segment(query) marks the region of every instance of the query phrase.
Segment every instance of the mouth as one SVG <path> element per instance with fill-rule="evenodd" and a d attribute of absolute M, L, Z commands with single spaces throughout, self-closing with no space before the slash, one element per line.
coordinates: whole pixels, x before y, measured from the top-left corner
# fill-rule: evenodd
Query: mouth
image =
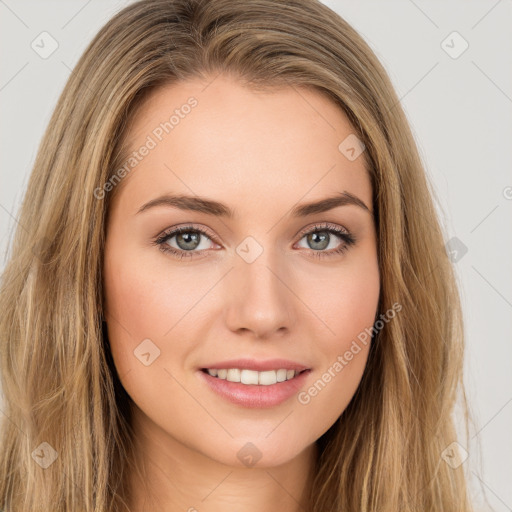
<path fill-rule="evenodd" d="M 245 368 L 201 368 L 196 373 L 208 391 L 213 392 L 213 396 L 219 397 L 230 403 L 243 408 L 270 408 L 278 406 L 288 401 L 302 389 L 306 386 L 311 369 L 300 369 L 280 368 L 273 370 L 256 371 Z"/>
<path fill-rule="evenodd" d="M 296 378 L 304 372 L 309 372 L 311 369 L 297 370 L 282 368 L 274 370 L 259 371 L 247 369 L 235 368 L 202 368 L 201 371 L 217 379 L 225 380 L 229 382 L 252 386 L 270 386 L 275 384 L 292 380 Z"/>

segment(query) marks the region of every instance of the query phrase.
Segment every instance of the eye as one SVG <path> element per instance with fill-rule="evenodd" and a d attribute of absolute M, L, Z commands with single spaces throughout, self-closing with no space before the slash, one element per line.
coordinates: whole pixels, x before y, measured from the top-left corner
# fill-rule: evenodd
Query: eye
<path fill-rule="evenodd" d="M 215 236 L 203 228 L 190 225 L 169 229 L 157 237 L 153 244 L 158 245 L 161 251 L 170 254 L 179 259 L 186 258 L 199 257 L 207 255 Z M 321 258 L 335 256 L 343 253 L 356 243 L 356 239 L 348 230 L 332 224 L 325 223 L 316 225 L 311 229 L 302 231 L 299 236 L 309 245 L 311 255 L 316 258 Z M 329 246 L 331 250 L 325 251 Z M 336 246 L 336 238 L 339 242 Z"/>
<path fill-rule="evenodd" d="M 209 232 L 201 228 L 190 225 L 188 226 L 181 226 L 162 233 L 154 242 L 163 252 L 171 254 L 179 258 L 199 256 L 193 253 L 201 252 L 210 248 L 208 243 L 203 243 L 203 238 L 211 241 L 212 237 Z"/>
<path fill-rule="evenodd" d="M 311 255 L 316 258 L 327 258 L 341 254 L 345 252 L 356 243 L 356 238 L 347 230 L 338 226 L 326 223 L 315 225 L 313 229 L 305 232 L 301 232 L 300 236 L 306 239 L 306 243 L 312 251 Z M 341 240 L 336 246 L 336 239 Z M 331 250 L 325 251 L 330 246 Z"/>

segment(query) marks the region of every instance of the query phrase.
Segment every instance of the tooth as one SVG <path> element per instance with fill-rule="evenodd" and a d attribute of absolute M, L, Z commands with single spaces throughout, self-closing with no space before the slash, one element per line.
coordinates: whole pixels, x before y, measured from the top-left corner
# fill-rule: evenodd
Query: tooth
<path fill-rule="evenodd" d="M 283 369 L 264 371 L 260 372 L 252 370 L 230 368 L 232 369 L 206 369 L 209 375 L 236 383 L 240 382 L 244 384 L 253 385 L 272 385 L 278 382 L 283 382 L 291 379 L 300 374 L 300 371 Z"/>
<path fill-rule="evenodd" d="M 280 369 L 276 371 L 277 382 L 282 382 L 286 380 L 287 374 L 287 370 L 285 369 Z"/>
<path fill-rule="evenodd" d="M 226 380 L 233 382 L 240 382 L 241 380 L 241 373 L 240 369 L 228 369 L 227 371 L 227 375 Z"/>
<path fill-rule="evenodd" d="M 241 383 L 246 384 L 258 384 L 258 372 L 256 371 L 245 369 L 241 371 Z"/>
<path fill-rule="evenodd" d="M 277 382 L 276 375 L 276 371 L 272 370 L 268 371 L 263 371 L 259 373 L 259 384 L 262 385 L 271 385 L 276 383 Z"/>

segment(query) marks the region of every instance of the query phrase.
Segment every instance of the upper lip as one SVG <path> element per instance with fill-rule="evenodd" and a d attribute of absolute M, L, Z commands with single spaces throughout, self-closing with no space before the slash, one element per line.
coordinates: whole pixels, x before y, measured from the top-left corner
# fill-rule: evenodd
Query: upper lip
<path fill-rule="evenodd" d="M 240 359 L 228 360 L 214 363 L 201 367 L 201 369 L 244 369 L 258 371 L 262 371 L 282 369 L 302 371 L 310 368 L 307 366 L 290 360 L 282 359 L 278 359 L 258 360 L 246 358 L 242 358 Z"/>

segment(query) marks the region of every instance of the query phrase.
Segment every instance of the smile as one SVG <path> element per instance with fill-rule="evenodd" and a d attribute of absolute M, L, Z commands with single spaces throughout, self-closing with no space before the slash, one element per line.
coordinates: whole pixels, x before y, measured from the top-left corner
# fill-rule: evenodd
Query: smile
<path fill-rule="evenodd" d="M 275 407 L 289 400 L 304 387 L 312 369 L 299 370 L 283 369 L 258 371 L 254 370 L 234 368 L 224 369 L 204 368 L 196 372 L 200 379 L 214 394 L 231 403 L 246 408 L 268 408 Z"/>
<path fill-rule="evenodd" d="M 275 370 L 261 371 L 250 370 L 246 369 L 231 368 L 229 369 L 203 369 L 203 371 L 208 373 L 210 376 L 229 381 L 235 383 L 239 383 L 247 385 L 258 385 L 267 386 L 293 379 L 294 378 L 301 373 L 301 371 L 295 370 L 279 369 Z"/>

